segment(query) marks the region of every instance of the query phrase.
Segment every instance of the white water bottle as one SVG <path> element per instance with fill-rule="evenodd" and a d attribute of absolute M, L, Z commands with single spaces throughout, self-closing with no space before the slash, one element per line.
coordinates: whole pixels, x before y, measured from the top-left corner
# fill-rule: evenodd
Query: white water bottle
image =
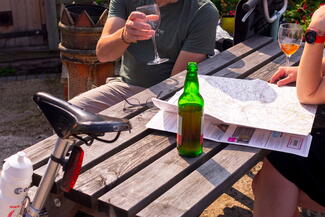
<path fill-rule="evenodd" d="M 24 152 L 19 152 L 14 155 L 10 156 L 3 166 L 0 179 L 0 217 L 17 217 L 21 208 L 22 203 L 24 199 L 27 195 L 27 191 L 32 179 L 33 170 L 31 161 L 26 157 Z"/>

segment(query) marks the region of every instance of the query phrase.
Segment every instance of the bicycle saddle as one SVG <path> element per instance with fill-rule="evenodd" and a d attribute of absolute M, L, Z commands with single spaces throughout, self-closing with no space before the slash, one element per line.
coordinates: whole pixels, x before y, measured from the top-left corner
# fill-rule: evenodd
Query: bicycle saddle
<path fill-rule="evenodd" d="M 118 132 L 132 129 L 131 126 L 127 119 L 116 118 L 88 112 L 70 103 L 55 97 L 47 93 L 42 92 L 38 92 L 32 98 L 39 107 L 53 128 L 56 134 L 61 138 L 67 138 L 72 135 L 85 134 L 96 137 L 97 136 L 103 136 L 107 132 Z"/>

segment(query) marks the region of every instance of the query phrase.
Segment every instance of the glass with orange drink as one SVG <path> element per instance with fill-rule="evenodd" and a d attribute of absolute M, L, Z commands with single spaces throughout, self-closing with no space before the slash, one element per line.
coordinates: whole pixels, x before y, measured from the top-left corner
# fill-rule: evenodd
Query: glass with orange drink
<path fill-rule="evenodd" d="M 289 60 L 290 56 L 296 52 L 299 48 L 301 44 L 303 34 L 303 30 L 299 24 L 291 23 L 284 23 L 280 25 L 278 33 L 278 41 L 281 49 L 286 56 L 286 66 L 289 66 Z"/>

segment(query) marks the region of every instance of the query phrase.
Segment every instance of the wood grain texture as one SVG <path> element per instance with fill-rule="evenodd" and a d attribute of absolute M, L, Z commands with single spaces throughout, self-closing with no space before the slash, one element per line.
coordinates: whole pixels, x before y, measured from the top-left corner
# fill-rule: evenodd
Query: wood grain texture
<path fill-rule="evenodd" d="M 26 11 L 27 25 L 27 29 L 30 30 L 41 30 L 42 26 L 41 9 L 43 8 L 40 8 L 40 0 L 29 0 L 27 4 L 25 9 Z M 30 36 L 32 37 L 28 37 L 28 46 L 31 46 L 40 45 L 44 44 L 43 37 L 44 36 Z"/>
<path fill-rule="evenodd" d="M 186 72 L 183 72 L 152 87 L 134 96 L 133 97 L 138 99 L 141 103 L 147 101 L 148 97 L 160 95 L 167 96 L 173 93 L 177 90 L 182 87 L 183 83 L 179 80 L 183 80 Z M 124 118 L 126 112 L 134 113 L 137 110 L 126 111 L 124 108 L 126 103 L 122 102 L 102 112 L 104 114 L 112 116 L 119 117 L 116 113 L 120 113 Z M 95 142 L 86 153 L 84 165 L 88 162 L 91 162 L 97 158 L 90 157 L 98 154 L 97 159 L 102 157 L 104 153 L 103 153 L 101 149 L 98 153 L 98 146 Z M 145 129 L 144 124 L 155 114 L 150 112 L 149 111 L 149 115 L 144 115 L 142 114 L 135 119 L 134 118 L 135 123 L 131 122 L 133 126 L 137 126 L 136 131 L 140 125 L 143 129 L 138 132 L 143 133 Z M 45 166 L 35 171 L 35 176 L 42 176 L 45 170 Z M 251 58 L 257 59 L 254 63 L 259 63 L 259 60 L 266 61 L 262 58 L 259 59 L 255 57 L 260 56 L 260 52 L 255 52 L 255 55 L 251 54 Z M 127 141 L 123 137 L 123 133 L 120 139 L 115 143 L 121 145 L 120 141 Z M 207 68 L 201 70 L 202 75 L 210 73 L 207 71 L 203 71 L 207 69 Z M 255 42 L 258 40 L 254 40 L 251 46 L 259 47 Z M 245 52 L 249 52 L 252 50 L 247 49 L 245 44 Z M 113 143 L 109 148 L 115 147 Z M 127 137 L 127 139 L 132 138 L 132 135 Z M 220 67 L 217 63 L 215 67 Z M 147 120 L 142 120 L 144 116 Z M 269 38 L 261 38 L 265 40 Z M 239 48 L 243 45 L 239 44 Z M 91 156 L 87 156 L 88 152 Z M 99 163 L 96 161 L 92 163 Z M 263 40 L 260 41 L 264 44 Z M 134 133 L 133 136 L 137 136 Z"/>
<path fill-rule="evenodd" d="M 261 159 L 268 151 L 264 151 L 259 149 L 229 145 L 228 147 L 223 150 L 196 170 L 190 175 L 176 185 L 137 214 L 137 216 L 148 216 L 152 217 L 157 216 L 197 216 L 212 202 Z M 279 67 L 285 63 L 285 56 L 282 55 L 249 76 L 247 79 L 256 78 L 264 80 L 268 80 L 275 72 Z M 291 64 L 298 64 L 302 50 L 301 48 L 291 59 Z"/>
<path fill-rule="evenodd" d="M 214 76 L 237 78 L 243 78 L 270 62 L 277 57 L 281 55 L 281 51 L 279 47 L 277 42 L 272 42 L 255 52 L 246 57 L 245 57 L 226 68 L 214 74 Z"/>
<path fill-rule="evenodd" d="M 270 63 L 264 66 L 258 70 L 254 72 L 247 77 L 247 79 L 259 79 L 267 81 L 271 78 L 273 74 L 277 71 L 280 66 L 285 66 L 285 55 L 281 55 Z M 303 48 L 300 48 L 290 59 L 290 65 L 296 65 L 299 63 L 301 54 L 302 54 Z"/>
<path fill-rule="evenodd" d="M 96 165 L 107 158 L 113 155 L 122 150 L 143 137 L 151 131 L 144 126 L 153 116 L 158 110 L 155 108 L 148 110 L 142 114 L 139 115 L 131 119 L 130 122 L 133 127 L 131 133 L 127 132 L 122 132 L 119 138 L 116 142 L 108 144 L 103 142 L 95 141 L 92 146 L 88 147 L 87 146 L 83 146 L 85 153 L 84 159 L 82 167 L 82 172 Z M 35 181 L 40 180 L 44 173 L 47 165 L 45 165 L 34 171 Z M 63 174 L 61 170 L 60 170 L 56 180 L 57 181 L 61 180 Z M 112 134 L 107 134 L 102 138 L 107 139 L 112 139 Z M 39 184 L 36 182 L 32 184 Z M 56 185 L 54 187 L 58 188 Z"/>
<path fill-rule="evenodd" d="M 26 0 L 21 0 L 23 1 L 17 0 L 11 0 L 11 6 L 13 18 L 13 27 L 10 32 L 15 32 L 26 31 L 28 25 L 27 20 L 28 20 L 26 10 L 25 11 L 26 5 Z M 24 46 L 28 45 L 29 41 L 28 42 L 28 37 L 22 37 L 18 38 L 14 38 L 4 39 L 8 41 L 8 47 L 15 47 Z"/>
<path fill-rule="evenodd" d="M 56 2 L 55 0 L 44 0 L 44 6 L 46 22 L 46 27 L 48 35 L 48 45 L 50 50 L 56 50 L 58 49 L 59 37 L 57 21 Z"/>
<path fill-rule="evenodd" d="M 73 26 L 75 24 L 67 8 L 65 7 L 62 8 L 62 9 L 60 21 L 64 24 L 69 26 Z"/>
<path fill-rule="evenodd" d="M 190 217 L 195 216 L 199 216 L 205 208 L 229 188 L 253 166 L 265 155 L 259 149 L 230 145 L 218 153 L 208 161 L 194 171 L 188 176 L 140 212 L 136 216 L 156 217 L 185 216 Z"/>
<path fill-rule="evenodd" d="M 12 11 L 13 21 L 13 25 L 9 26 L 4 26 L 0 27 L 0 33 L 11 33 L 29 31 L 36 30 L 40 30 L 42 27 L 42 22 L 43 20 L 41 14 L 43 9 L 41 6 L 40 0 L 5 0 L 0 2 L 5 4 L 7 9 Z M 0 41 L 0 47 L 8 48 L 15 47 L 23 47 L 43 45 L 44 41 L 43 36 L 29 36 L 27 37 L 17 37 L 2 39 Z M 2 10 L 1 6 L 0 10 Z"/>
<path fill-rule="evenodd" d="M 203 154 L 195 158 L 186 158 L 180 157 L 176 148 L 166 154 L 116 187 L 99 198 L 99 202 L 100 210 L 109 210 L 110 206 L 111 205 L 118 208 L 116 211 L 118 216 L 120 215 L 124 216 L 125 215 L 132 216 L 142 209 L 174 185 L 180 181 L 190 173 L 218 152 L 223 149 L 225 145 L 220 145 L 219 143 L 208 141 L 204 141 Z"/>
<path fill-rule="evenodd" d="M 201 74 L 213 74 L 245 57 L 257 50 L 263 47 L 272 42 L 272 38 L 268 37 L 261 36 L 257 36 L 249 39 L 248 40 L 238 44 L 220 53 L 220 54 L 208 59 L 202 62 L 198 65 L 199 67 L 198 73 Z"/>
<path fill-rule="evenodd" d="M 10 0 L 1 0 L 0 5 L 0 12 L 5 11 L 10 11 L 11 9 L 10 4 Z"/>
<path fill-rule="evenodd" d="M 208 74 L 210 70 L 215 71 L 213 70 L 221 69 L 229 65 L 228 61 L 232 62 L 233 61 L 244 56 L 246 56 L 267 43 L 271 42 L 273 39 L 266 37 L 258 36 L 249 40 L 244 43 L 241 43 L 214 57 L 210 59 L 204 60 L 208 63 L 206 67 L 204 63 L 199 64 L 200 70 L 199 68 L 200 74 Z M 144 102 L 150 97 L 156 97 L 160 94 L 160 98 L 166 98 L 170 96 L 182 87 L 186 72 L 184 71 L 162 82 L 131 97 L 132 98 L 137 98 L 140 102 Z M 40 164 L 41 165 L 45 163 L 48 158 L 53 148 L 54 143 L 55 139 L 51 140 L 46 139 L 26 149 L 29 156 L 33 158 L 34 168 L 38 168 Z M 101 114 L 107 115 L 115 117 L 127 118 L 131 118 L 142 112 L 148 108 L 141 107 L 130 109 L 123 109 L 125 104 L 124 102 L 121 102 L 101 112 Z M 99 142 L 94 142 L 93 146 L 95 150 L 97 147 L 101 147 L 103 144 Z M 137 126 L 138 124 L 136 122 L 132 126 Z M 109 146 L 114 146 L 114 143 Z M 86 155 L 85 159 L 89 158 Z M 121 136 L 119 140 L 123 139 Z M 93 150 L 88 151 L 92 153 Z M 88 152 L 84 154 L 88 155 Z M 43 142 L 45 143 L 43 146 Z"/>
<path fill-rule="evenodd" d="M 92 168 L 88 170 L 80 176 L 73 191 L 69 196 L 69 197 L 73 199 L 77 197 L 79 198 L 79 202 L 86 206 L 95 202 L 98 197 L 122 182 L 171 150 L 175 147 L 175 135 L 168 133 L 160 132 L 158 133 L 150 134 L 127 148 L 116 154 Z"/>
<path fill-rule="evenodd" d="M 122 215 L 126 214 L 132 216 L 137 211 L 143 207 L 148 203 L 148 195 L 156 194 L 156 191 L 162 191 L 162 189 L 152 189 L 152 192 L 148 193 L 149 189 L 147 186 L 152 186 L 152 183 L 144 185 L 141 190 L 140 186 L 144 180 L 135 177 L 139 176 L 141 175 L 137 174 L 132 177 L 106 194 L 102 196 L 99 200 L 105 201 L 109 201 Z M 223 74 L 229 77 L 233 77 L 237 78 L 245 76 L 257 69 L 257 67 L 261 67 L 275 58 L 280 55 L 281 52 L 277 46 L 279 46 L 275 43 L 272 43 L 262 48 L 230 66 L 236 69 L 236 73 L 231 73 Z M 243 156 L 243 162 L 246 161 L 248 163 L 256 156 L 250 157 L 252 156 L 247 157 Z M 156 164 L 155 166 L 151 165 L 143 170 L 146 170 L 151 167 L 155 168 L 157 167 L 161 169 L 157 164 L 158 160 L 152 164 Z M 150 176 L 148 171 L 148 175 L 144 178 L 151 180 L 155 177 Z M 154 183 L 159 183 L 161 177 L 159 177 Z M 247 166 L 252 166 L 258 161 L 255 161 L 251 164 Z M 140 189 L 135 192 L 135 188 L 137 188 L 138 186 Z M 147 195 L 140 194 L 147 191 Z M 228 70 L 228 68 L 221 71 L 222 72 Z M 234 66 L 240 66 L 242 67 L 235 68 Z M 129 195 L 128 192 L 132 192 L 132 195 Z M 132 201 L 136 197 L 137 201 Z M 238 166 L 242 166 L 241 162 Z M 141 176 L 145 176 L 143 173 Z"/>
<path fill-rule="evenodd" d="M 204 209 L 206 207 L 228 188 L 263 157 L 267 151 L 252 148 L 236 146 L 229 146 L 223 150 L 183 180 L 157 199 L 144 209 L 137 214 L 137 216 L 151 216 L 195 216 L 200 214 Z M 285 56 L 282 55 L 253 73 L 246 78 L 251 79 L 257 79 L 268 80 L 275 72 L 279 67 L 285 63 Z M 295 64 L 299 61 L 302 50 L 301 48 L 291 59 L 291 64 Z"/>
<path fill-rule="evenodd" d="M 157 111 L 156 109 L 140 108 L 124 110 L 124 101 L 102 112 L 110 116 L 131 118 L 131 123 L 134 128 L 131 134 L 123 133 L 117 142 L 110 144 L 104 144 L 100 142 L 95 142 L 91 147 L 87 147 L 85 151 L 85 160 L 83 163 L 82 174 L 75 190 L 66 196 L 79 203 L 83 203 L 88 206 L 92 206 L 99 196 L 101 209 L 107 211 L 114 207 L 117 214 L 123 214 L 134 215 L 181 180 L 208 160 L 225 146 L 221 146 L 214 142 L 205 142 L 205 153 L 199 157 L 194 159 L 186 159 L 179 157 L 176 149 L 171 150 L 175 145 L 175 135 L 171 135 L 163 137 L 153 134 L 148 134 L 153 131 L 145 129 L 145 124 Z M 254 64 L 260 65 L 264 64 L 272 59 L 275 52 L 268 53 L 263 49 L 272 39 L 261 36 L 246 42 L 238 45 L 210 59 L 206 60 L 206 64 L 200 62 L 199 69 L 199 74 L 210 74 L 215 71 L 224 70 L 229 66 L 237 66 L 246 61 L 254 60 Z M 162 98 L 167 98 L 177 91 L 178 89 L 182 88 L 186 72 L 184 71 L 132 97 L 138 98 L 141 102 L 145 102 L 149 97 L 158 95 Z M 44 174 L 45 165 L 34 172 L 34 176 L 39 178 Z M 45 155 L 46 150 L 41 157 L 37 157 L 35 163 L 44 161 L 49 155 Z M 246 72 L 229 74 L 229 77 L 243 76 Z M 245 70 L 255 70 L 254 65 L 248 65 Z M 60 182 L 62 174 L 60 173 L 55 181 Z M 140 150 L 144 151 L 139 154 L 133 154 Z M 110 206 L 107 201 L 114 205 Z"/>
<path fill-rule="evenodd" d="M 264 46 L 272 41 L 270 37 L 257 36 L 248 40 L 243 43 L 238 44 L 223 52 L 211 58 L 205 60 L 198 65 L 198 73 L 204 75 L 208 75 L 225 68 L 230 65 L 242 58 L 250 54 Z M 131 97 L 138 98 L 140 102 L 145 102 L 148 96 L 160 96 L 159 98 L 165 99 L 173 94 L 182 87 L 185 79 L 186 71 L 181 72 L 172 77 L 167 79 L 162 82 L 151 87 Z M 100 113 L 109 115 L 116 117 L 125 117 L 129 118 L 142 112 L 144 110 L 141 108 L 136 108 L 132 110 L 123 110 L 124 103 L 119 103 Z"/>

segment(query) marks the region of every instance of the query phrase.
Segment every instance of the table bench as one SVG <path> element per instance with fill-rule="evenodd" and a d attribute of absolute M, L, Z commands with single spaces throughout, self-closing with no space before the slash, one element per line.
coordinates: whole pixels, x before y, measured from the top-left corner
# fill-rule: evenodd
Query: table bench
<path fill-rule="evenodd" d="M 102 112 L 107 115 L 128 118 L 133 126 L 132 132 L 123 132 L 118 140 L 111 144 L 96 142 L 90 147 L 84 147 L 85 155 L 81 173 L 74 189 L 69 193 L 61 193 L 58 186 L 62 177 L 61 171 L 53 187 L 51 196 L 46 205 L 50 216 L 73 216 L 79 210 L 94 216 L 157 216 L 161 217 L 198 216 L 206 207 L 227 190 L 267 154 L 267 150 L 225 144 L 204 140 L 204 153 L 196 158 L 184 158 L 179 156 L 176 149 L 176 138 L 175 134 L 146 129 L 145 124 L 158 112 L 157 108 L 137 107 L 130 109 L 123 109 L 126 102 L 121 102 Z M 242 79 L 258 79 L 268 80 L 280 65 L 284 65 L 285 57 L 280 50 L 278 44 L 268 37 L 257 36 L 241 43 L 199 64 L 199 74 L 228 77 Z M 33 163 L 34 167 L 33 184 L 37 186 L 46 168 L 46 163 L 52 150 L 56 136 L 52 136 L 24 150 Z M 183 86 L 186 72 L 182 72 L 132 97 L 144 103 L 149 97 L 158 96 L 163 99 L 167 99 Z M 324 123 L 325 111 L 322 107 L 317 114 L 316 123 Z M 290 59 L 292 64 L 297 64 L 302 52 L 302 48 Z"/>

